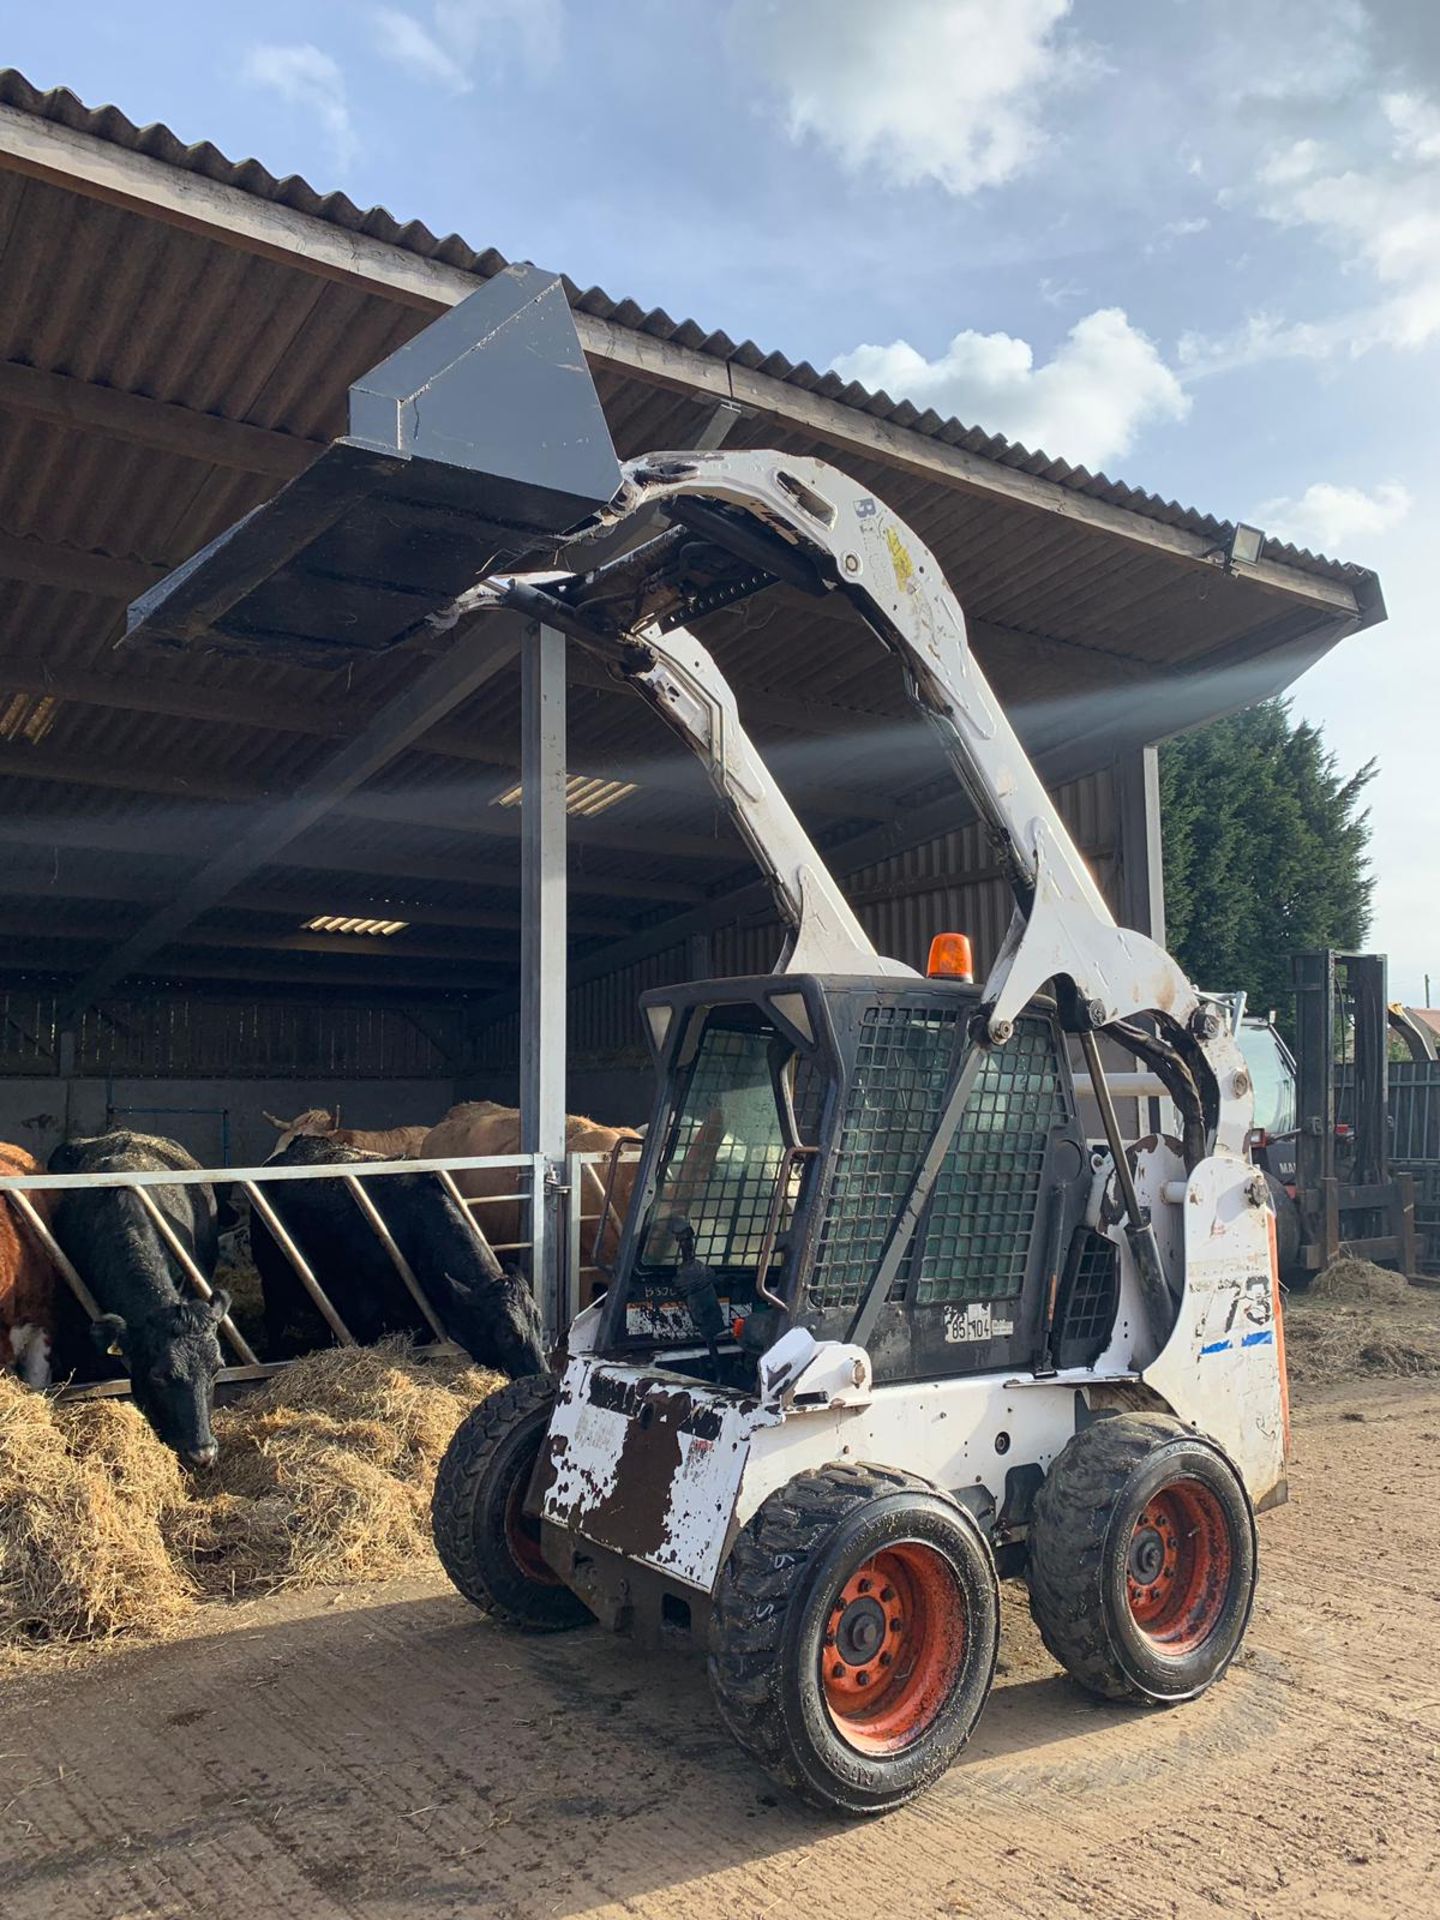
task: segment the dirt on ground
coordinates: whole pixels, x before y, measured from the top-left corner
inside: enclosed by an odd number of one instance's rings
[[[1007,1593],[1003,1671],[972,1745],[936,1791],[878,1823],[843,1825],[795,1807],[747,1762],[717,1723],[699,1661],[641,1656],[596,1629],[550,1638],[515,1638],[485,1623],[433,1575],[360,1590],[282,1595],[206,1614],[200,1631],[0,1682],[0,1915],[12,1920],[228,1920],[238,1914],[318,1920],[647,1916],[647,1920],[751,1920],[798,1911],[815,1920],[881,1915],[1023,1917],[1306,1916],[1308,1920],[1432,1920],[1440,1902],[1440,1381],[1382,1379],[1298,1390],[1291,1504],[1262,1518],[1262,1588],[1244,1656],[1224,1681],[1198,1702],[1169,1712],[1102,1706],[1073,1689],[1040,1647],[1018,1589]]]

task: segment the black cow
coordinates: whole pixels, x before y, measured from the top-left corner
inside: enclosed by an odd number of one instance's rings
[[[229,1308],[229,1296],[219,1290],[208,1303],[195,1297],[184,1271],[134,1192],[119,1187],[58,1193],[52,1224],[58,1241],[103,1310],[87,1333],[95,1348],[124,1358],[136,1403],[159,1436],[191,1466],[210,1466],[220,1452],[211,1427],[215,1375],[222,1364],[217,1329]],[[123,1130],[61,1144],[50,1156],[48,1169],[56,1174],[195,1170],[198,1164],[176,1142]],[[152,1187],[148,1190],[205,1279],[213,1277],[218,1251],[215,1195],[208,1184]],[[57,1333],[57,1370],[83,1371],[73,1312]]]
[[[515,1273],[493,1276],[461,1207],[433,1174],[404,1174],[366,1180],[365,1188],[449,1336],[477,1361],[515,1376],[546,1372],[542,1327],[527,1285]],[[261,1189],[347,1327],[362,1345],[394,1332],[428,1333],[428,1326],[374,1229],[341,1179],[266,1182]],[[275,1360],[333,1337],[258,1210],[251,1210],[250,1245],[263,1287],[268,1356]],[[302,1166],[365,1164],[384,1158],[321,1137],[298,1136],[267,1165]]]

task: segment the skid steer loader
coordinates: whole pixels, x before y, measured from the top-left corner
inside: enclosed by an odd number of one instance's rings
[[[769,881],[787,936],[773,974],[650,991],[640,1004],[658,1075],[655,1103],[608,1291],[571,1324],[556,1376],[517,1382],[477,1407],[454,1436],[434,1492],[435,1542],[456,1587],[500,1623],[548,1632],[596,1620],[654,1643],[686,1634],[705,1647],[718,1713],[759,1765],[814,1804],[849,1814],[881,1813],[934,1782],[973,1730],[995,1677],[1001,1576],[1023,1576],[1044,1642],[1080,1684],[1106,1699],[1173,1704],[1203,1692],[1234,1660],[1252,1610],[1258,1510],[1284,1499],[1288,1419],[1271,1198],[1247,1155],[1251,1083],[1228,1024],[1154,942],[1118,927],[968,647],[961,608],[924,543],[867,487],[817,460],[764,451],[656,454],[615,465],[557,282],[513,268],[435,325],[352,392],[352,435],[288,511],[285,493],[147,597],[134,625],[169,644],[270,644],[290,605],[304,607],[304,646],[383,645],[404,633],[404,606],[374,604],[375,563],[347,557],[347,500],[383,485],[389,529],[410,509],[450,541],[443,569],[395,549],[435,628],[495,608],[547,622],[608,663],[697,753]],[[964,937],[941,933],[926,977],[876,951],[747,736],[723,676],[684,622],[776,586],[845,599],[893,655],[990,835],[1017,902],[1010,931],[984,985],[972,983]],[[1125,1145],[1105,1075],[1101,1039],[1160,1077],[1180,1118],[1177,1134]],[[351,566],[366,612],[333,621],[307,583]],[[506,368],[514,362],[546,421],[532,463]],[[1092,1147],[1079,1124],[1070,1040],[1099,1107],[1106,1144]],[[564,543],[565,571],[504,573],[515,557]],[[478,585],[439,605],[462,560],[487,553]]]

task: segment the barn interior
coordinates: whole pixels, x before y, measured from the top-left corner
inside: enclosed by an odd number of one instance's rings
[[[276,1115],[324,1104],[358,1127],[430,1122],[458,1097],[555,1098],[613,1123],[644,1118],[650,1083],[634,1000],[647,985],[769,968],[780,942],[765,891],[700,769],[631,694],[575,649],[510,624],[327,668],[230,654],[140,652],[122,645],[127,604],[311,463],[343,425],[349,383],[506,264],[499,255],[225,156],[5,72],[0,89],[0,1135],[44,1156],[61,1136],[124,1123],[180,1138],[206,1166],[263,1159]],[[1196,511],[623,299],[566,284],[577,326],[621,457],[657,448],[766,447],[833,460],[889,502],[933,549],[964,605],[975,649],[1122,922],[1163,932],[1156,742],[1281,691],[1335,643],[1385,617],[1374,573],[1263,539],[1263,531]],[[879,947],[920,966],[934,931],[967,930],[982,968],[1004,933],[1010,901],[983,837],[885,654],[849,613],[775,593],[710,616],[697,629],[734,684],[743,718]],[[563,755],[565,813],[541,831],[520,800],[546,753]],[[214,863],[242,842],[251,856],[216,895]]]

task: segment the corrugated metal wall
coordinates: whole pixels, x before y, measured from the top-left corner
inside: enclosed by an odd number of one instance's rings
[[[108,1002],[87,1011],[76,1029],[75,1075],[256,1078],[270,1077],[417,1078],[449,1074],[452,1066],[438,1046],[397,1008],[313,1001],[202,998],[164,987],[144,997]],[[53,988],[0,989],[0,1075],[36,1077],[60,1072],[60,994]]]
[[[1013,902],[981,827],[975,823],[847,877],[844,890],[879,950],[923,969],[933,933],[949,929],[969,932],[978,968],[982,972],[994,958],[1009,923]],[[569,996],[569,1053],[572,1070],[639,1065],[646,1057],[635,1005],[642,990],[686,980],[693,969],[684,943],[578,989]],[[1113,906],[1115,899],[1117,819],[1114,776],[1107,768],[1062,787],[1055,796],[1061,815]],[[719,977],[771,971],[783,943],[779,927],[771,921],[718,929],[711,937],[710,974]],[[513,1017],[480,1035],[477,1069],[513,1069],[518,1058],[518,1022]]]

